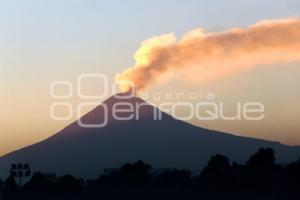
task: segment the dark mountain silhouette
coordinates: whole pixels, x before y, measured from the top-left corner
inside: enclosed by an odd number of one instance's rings
[[[289,162],[297,159],[300,155],[300,147],[294,147],[283,145],[277,142],[273,142],[257,139],[236,136],[229,134],[197,127],[182,121],[177,120],[165,113],[162,113],[162,120],[153,120],[153,110],[156,109],[141,99],[136,97],[128,99],[120,99],[113,96],[103,102],[107,106],[108,122],[107,126],[100,128],[84,128],[79,126],[77,120],[53,136],[43,141],[8,154],[0,158],[0,176],[7,176],[9,171],[10,164],[19,162],[30,163],[33,171],[37,170],[45,172],[53,172],[59,175],[70,174],[80,177],[87,178],[94,178],[102,173],[103,168],[110,168],[117,167],[127,162],[133,162],[137,160],[142,160],[153,165],[156,168],[187,168],[194,172],[199,172],[205,165],[211,156],[218,153],[225,154],[232,160],[244,163],[249,156],[261,147],[270,147],[274,149],[276,153],[277,162]],[[139,109],[139,120],[122,121],[113,119],[112,109],[115,104],[124,102],[129,105],[122,107],[126,108],[130,105],[144,104]],[[99,106],[81,118],[81,121],[87,123],[95,123],[103,120],[105,111],[103,106]]]

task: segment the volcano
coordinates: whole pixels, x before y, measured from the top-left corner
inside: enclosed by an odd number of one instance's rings
[[[277,161],[282,163],[296,160],[300,155],[300,146],[289,146],[274,142],[258,139],[236,136],[230,134],[202,128],[190,124],[176,119],[161,111],[161,120],[158,120],[153,117],[159,110],[141,99],[137,97],[125,98],[120,99],[115,94],[88,113],[59,132],[45,140],[40,142],[5,155],[0,158],[0,176],[5,179],[8,174],[11,163],[30,163],[32,170],[59,174],[57,175],[70,174],[84,178],[95,178],[101,174],[104,168],[111,168],[118,167],[127,162],[133,162],[138,160],[142,160],[156,168],[181,168],[189,169],[195,173],[199,172],[206,164],[211,155],[218,153],[223,154],[229,157],[231,161],[235,161],[243,163],[254,153],[261,147],[270,147],[275,150]],[[130,107],[134,110],[139,109],[138,116],[128,120],[116,120],[113,111],[117,104],[123,109]],[[107,118],[107,125],[100,127],[90,127],[80,126],[80,124],[96,124],[105,121]],[[118,117],[128,117],[125,112]],[[137,104],[142,106],[135,108]]]

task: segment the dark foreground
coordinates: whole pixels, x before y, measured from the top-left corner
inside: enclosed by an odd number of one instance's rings
[[[261,149],[251,157],[245,165],[241,165],[234,163],[230,163],[227,157],[219,154],[212,156],[206,167],[201,171],[199,175],[194,176],[187,170],[179,170],[175,169],[159,170],[152,169],[150,165],[145,164],[141,161],[131,164],[126,164],[118,169],[114,169],[94,180],[86,180],[78,179],[70,175],[59,177],[52,175],[39,172],[35,173],[27,183],[21,189],[16,183],[14,178],[10,177],[1,183],[0,187],[2,199],[9,200],[49,200],[47,199],[55,200],[66,199],[70,200],[93,199],[149,199],[153,200],[160,199],[239,199],[247,200],[248,199],[277,200],[300,199],[300,162],[298,161],[284,165],[276,164],[273,149]]]

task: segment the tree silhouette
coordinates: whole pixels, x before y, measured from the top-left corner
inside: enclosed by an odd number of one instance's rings
[[[219,154],[217,154],[213,156],[212,155],[206,167],[204,168],[199,177],[200,178],[200,182],[203,187],[210,188],[221,188],[226,187],[230,185],[232,181],[232,175],[231,173],[229,160],[226,156]]]
[[[3,190],[4,200],[57,200],[70,199],[74,200],[87,199],[164,199],[241,199],[245,200],[262,199],[267,200],[272,199],[285,200],[287,199],[298,200],[300,195],[300,160],[286,165],[279,165],[275,163],[275,158],[274,151],[270,148],[261,148],[249,158],[246,164],[238,164],[234,162],[230,164],[229,160],[226,156],[219,154],[212,156],[205,167],[200,174],[192,177],[189,170],[169,169],[162,172],[151,168],[151,165],[146,164],[142,161],[138,161],[134,163],[127,163],[115,170],[111,174],[101,175],[98,179],[92,180],[88,180],[86,186],[83,180],[74,177],[70,175],[66,175],[59,178],[48,176],[39,172],[34,174],[30,181],[24,185],[23,190],[18,190],[18,186],[13,177],[9,177],[3,184]]]
[[[3,194],[4,200],[8,199],[12,199],[14,195],[18,192],[18,188],[19,189],[17,184],[15,180],[12,176],[10,176],[5,180],[4,185]]]
[[[66,175],[59,178],[56,183],[58,192],[60,193],[67,194],[76,193],[80,192],[82,188],[84,183],[83,180],[79,179],[77,179],[74,177],[70,175]]]
[[[275,159],[274,150],[270,148],[260,148],[258,151],[258,152],[251,156],[247,163],[247,166],[255,168],[269,168],[274,166]]]
[[[146,182],[147,182],[148,178],[149,178],[148,171],[151,167],[151,165],[146,164],[142,161],[140,160],[132,164],[128,163],[122,166],[120,170],[112,174],[115,179],[124,183],[131,184],[135,184],[133,185],[140,184]]]
[[[159,175],[158,179],[158,183],[163,185],[166,186],[166,185],[171,186],[180,186],[187,185],[191,180],[191,172],[187,170],[180,170],[175,169],[171,170],[167,170],[160,175]]]
[[[281,181],[281,175],[283,172],[280,166],[275,165],[275,157],[273,149],[269,148],[260,148],[256,153],[251,156],[250,157],[242,171],[242,182],[245,187],[252,190],[253,192],[262,191],[267,191],[271,192],[274,187],[274,183],[279,182],[280,179]]]
[[[35,173],[34,174],[28,183],[25,184],[23,188],[25,192],[30,193],[37,194],[35,195],[45,194],[49,194],[53,193],[55,188],[55,184],[47,179],[47,178],[43,173],[39,172]]]
[[[0,181],[0,196],[3,192],[4,186],[4,184],[2,180],[1,178]]]

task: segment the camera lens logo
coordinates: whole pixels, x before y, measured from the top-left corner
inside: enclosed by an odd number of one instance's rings
[[[107,97],[108,91],[108,80],[106,76],[102,74],[81,74],[77,79],[75,86],[76,90],[74,90],[74,86],[71,82],[67,81],[55,81],[51,83],[50,90],[50,96],[56,101],[51,104],[50,109],[50,115],[51,119],[59,121],[65,121],[70,120],[76,115],[78,120],[77,120],[79,127],[90,128],[97,128],[106,126],[108,122],[108,110],[106,104],[101,104],[99,105],[99,101]],[[82,121],[81,117],[84,109],[90,107],[94,107],[96,106],[102,106],[104,113],[103,120],[99,122],[91,124]],[[101,89],[97,90],[101,94],[93,95],[89,95],[85,94],[84,89],[84,83],[89,81],[95,81],[100,82]],[[70,101],[72,97],[77,97],[82,101],[75,109]],[[62,115],[57,114],[64,109],[66,114]],[[60,94],[62,90],[64,94]]]

